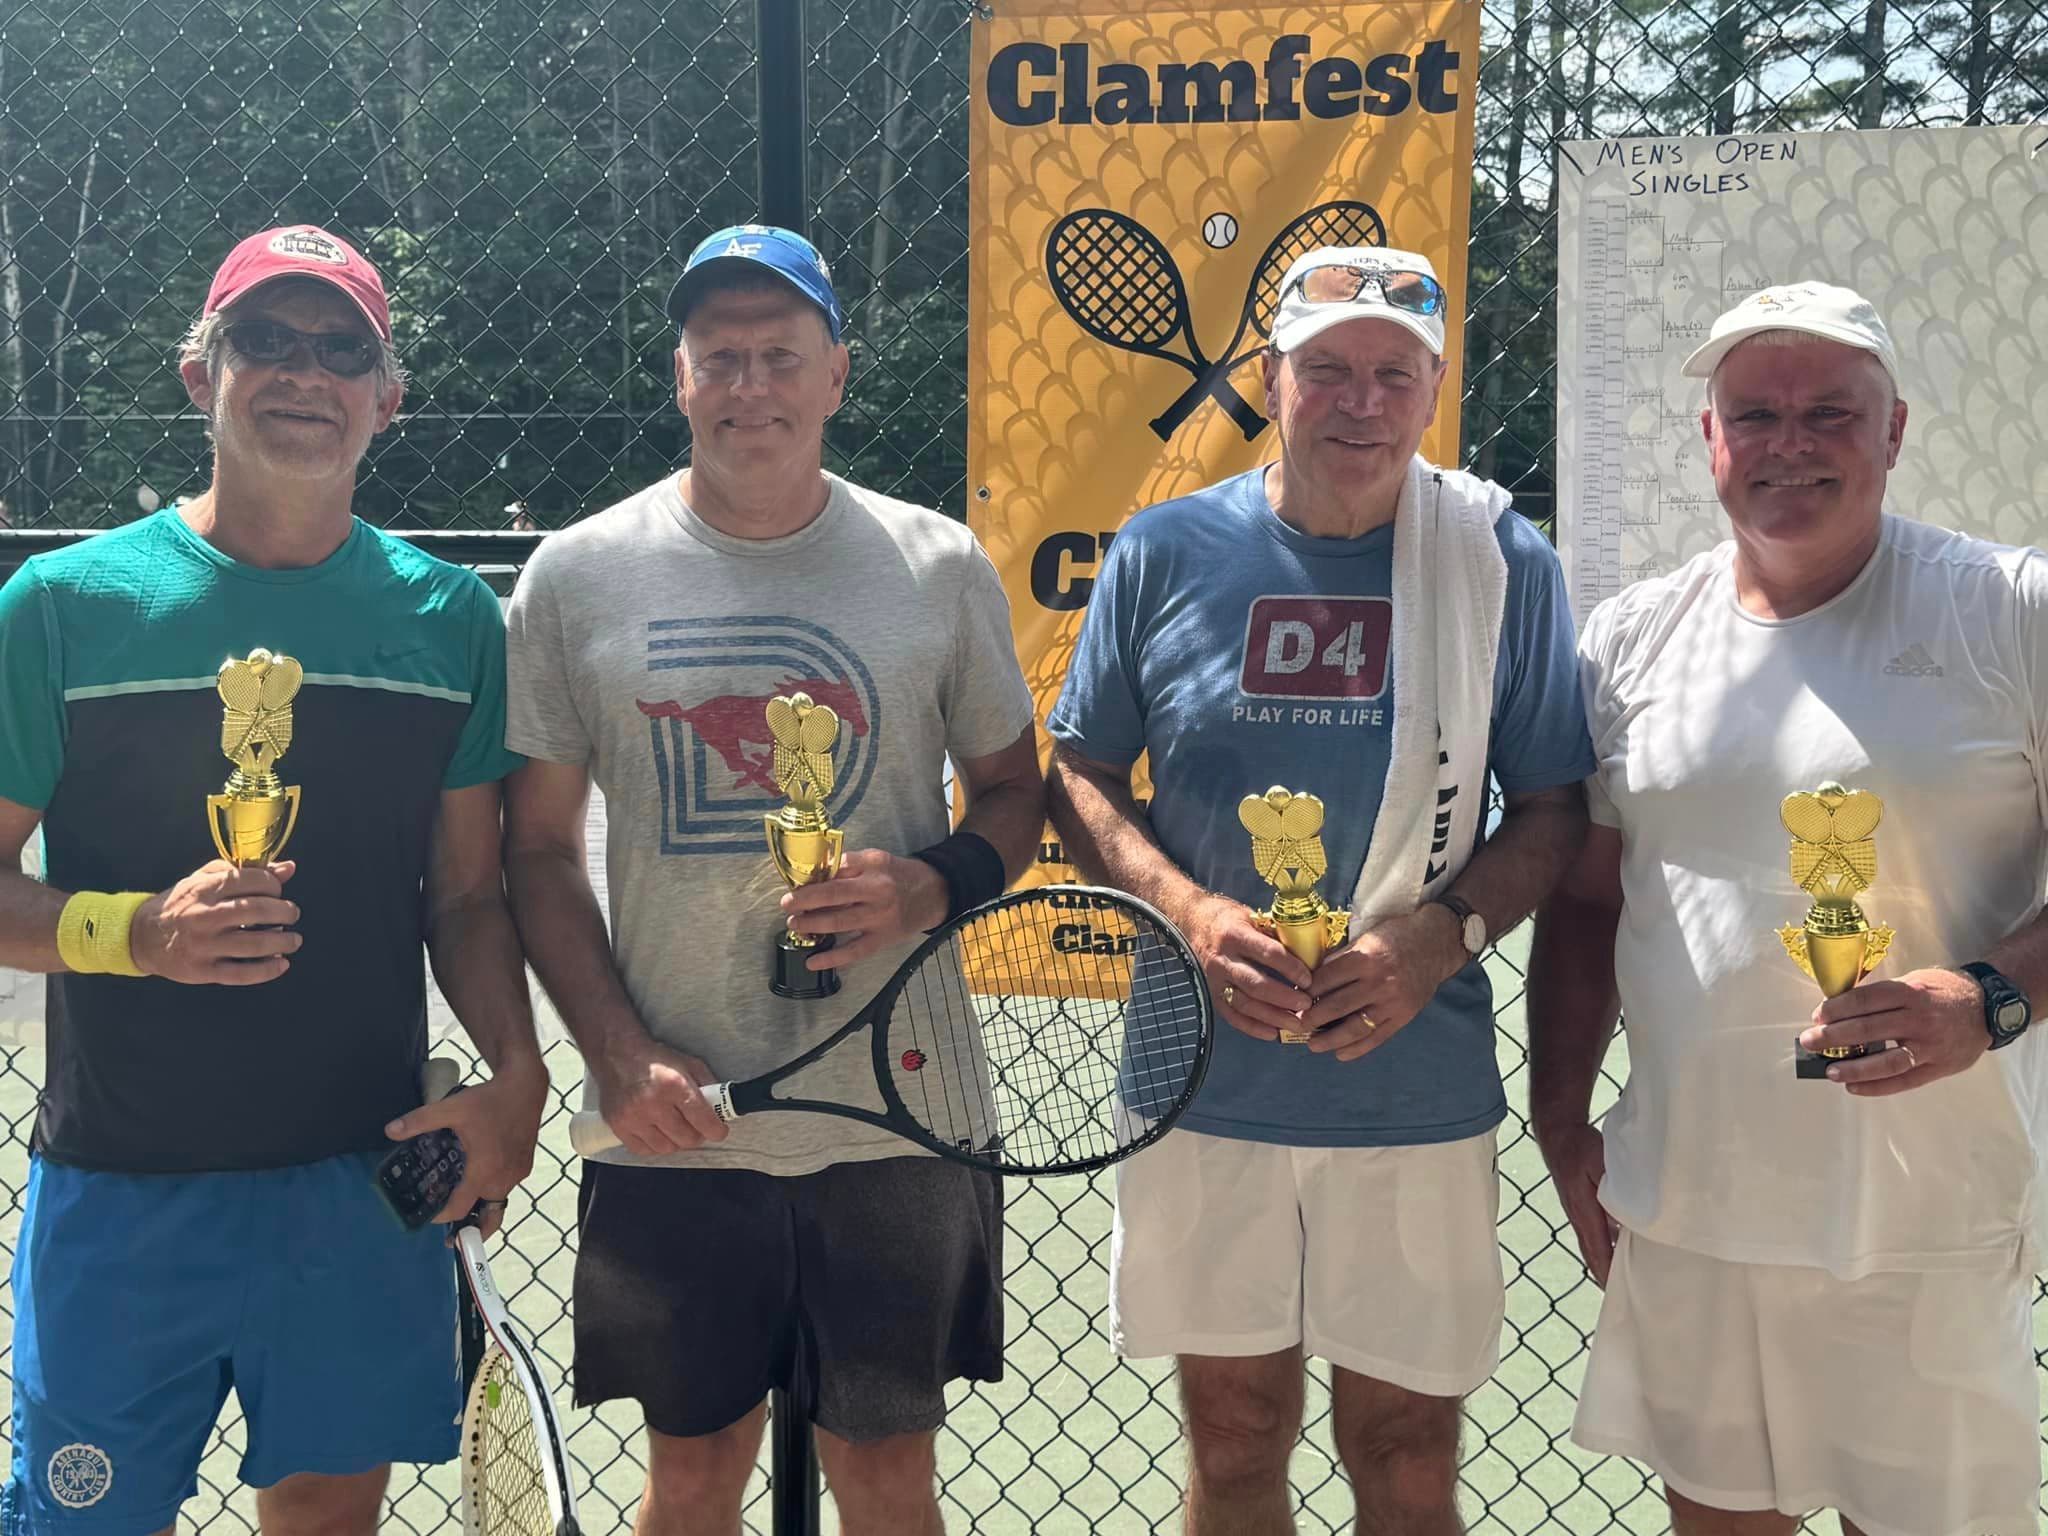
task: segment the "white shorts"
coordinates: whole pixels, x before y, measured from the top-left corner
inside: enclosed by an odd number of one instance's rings
[[[1572,1435],[1581,1446],[1644,1461],[1682,1495],[1715,1509],[1801,1514],[1836,1509],[1870,1536],[2015,1536],[2036,1531],[2042,1470],[2031,1312],[2034,1278],[2018,1261],[2003,1270],[1881,1273],[1846,1282],[1817,1267],[1740,1264],[1654,1243],[1623,1232],[1605,1294]]]
[[[1496,1228],[1498,1195],[1493,1133],[1450,1143],[1386,1148],[1289,1147],[1178,1130],[1119,1165],[1111,1277],[1111,1335],[1118,1353],[1136,1358],[1166,1355],[1257,1356],[1297,1345],[1343,1368],[1423,1394],[1460,1397],[1487,1380],[1498,1361],[1505,1293]]]

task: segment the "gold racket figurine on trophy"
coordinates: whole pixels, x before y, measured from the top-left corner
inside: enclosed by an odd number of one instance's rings
[[[1254,924],[1273,934],[1312,971],[1328,951],[1345,943],[1349,922],[1349,911],[1331,908],[1315,888],[1327,868],[1327,857],[1320,834],[1325,821],[1325,806],[1318,797],[1274,786],[1262,795],[1244,796],[1239,805],[1239,821],[1251,835],[1253,864],[1260,877],[1276,889],[1270,908],[1252,913]],[[1280,1043],[1301,1044],[1311,1039],[1312,1031],[1281,1031]]]
[[[1793,960],[1830,998],[1856,985],[1884,959],[1896,933],[1889,925],[1870,923],[1855,898],[1875,881],[1877,868],[1874,832],[1884,812],[1878,796],[1828,781],[1812,791],[1792,794],[1781,803],[1781,821],[1791,835],[1790,870],[1796,883],[1813,897],[1803,926],[1781,926],[1776,932]],[[1797,1077],[1825,1079],[1828,1063],[1880,1051],[1881,1043],[1867,1046],[1830,1047],[1818,1054],[1796,1045],[1795,1072]]]
[[[799,692],[770,700],[765,710],[772,741],[772,775],[778,789],[792,803],[763,817],[767,841],[777,871],[791,888],[833,877],[839,869],[843,851],[843,830],[832,827],[823,806],[836,782],[833,755],[840,724],[836,711]],[[810,971],[804,962],[812,955],[831,945],[831,936],[806,937],[787,926],[776,938],[770,989],[778,996],[807,999],[831,996],[840,989],[836,971]]]
[[[239,866],[271,862],[279,857],[294,828],[300,805],[301,786],[281,784],[275,766],[293,740],[293,703],[303,682],[303,669],[297,660],[258,647],[243,660],[229,659],[219,668],[217,688],[224,705],[221,751],[235,766],[219,794],[207,796],[209,827],[221,858]]]

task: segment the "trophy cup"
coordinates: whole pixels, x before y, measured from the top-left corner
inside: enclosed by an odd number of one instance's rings
[[[836,712],[800,692],[770,700],[765,711],[773,745],[772,773],[777,788],[791,804],[763,816],[768,845],[776,869],[791,889],[834,876],[843,855],[843,831],[831,826],[822,805],[834,785],[833,751],[840,725]],[[812,972],[804,965],[809,956],[831,945],[831,936],[806,937],[789,925],[776,937],[770,990],[785,998],[813,999],[831,996],[839,990],[839,976],[831,970]]]
[[[1828,781],[1813,791],[1792,794],[1783,800],[1780,820],[1791,835],[1790,868],[1797,885],[1814,897],[1803,926],[1782,926],[1776,931],[1791,958],[1830,998],[1854,986],[1883,960],[1895,935],[1890,925],[1871,925],[1854,898],[1876,879],[1874,831],[1884,812],[1880,798]],[[1796,1045],[1795,1073],[1798,1078],[1824,1079],[1829,1062],[1871,1054],[1884,1048],[1880,1044],[1829,1048],[1817,1054]]]
[[[1331,909],[1314,887],[1327,868],[1327,858],[1320,835],[1326,816],[1321,799],[1274,786],[1263,795],[1246,796],[1239,804],[1240,822],[1251,835],[1254,868],[1276,891],[1269,909],[1251,914],[1255,924],[1275,936],[1313,971],[1328,950],[1343,944],[1348,930],[1349,912]],[[1281,1031],[1280,1043],[1301,1045],[1312,1038],[1312,1031]]]
[[[228,659],[219,669],[217,687],[224,706],[221,751],[235,766],[219,794],[206,796],[212,838],[222,858],[239,867],[276,860],[294,829],[300,805],[301,786],[281,784],[274,766],[293,741],[293,701],[302,684],[303,668],[295,659],[258,648],[244,660]]]

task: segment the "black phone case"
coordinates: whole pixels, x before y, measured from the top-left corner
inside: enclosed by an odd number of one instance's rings
[[[391,1210],[409,1231],[428,1224],[445,1205],[463,1178],[467,1161],[457,1132],[444,1128],[422,1134],[397,1145],[378,1162],[375,1185]]]

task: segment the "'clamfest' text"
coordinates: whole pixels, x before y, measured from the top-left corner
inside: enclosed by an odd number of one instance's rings
[[[1262,62],[1246,58],[1162,63],[1155,68],[1128,62],[1095,62],[1090,44],[1021,42],[1002,47],[990,58],[985,95],[993,116],[1011,126],[1223,123],[1397,115],[1412,109],[1443,115],[1457,111],[1459,54],[1443,39],[1428,40],[1415,55],[1391,51],[1366,59],[1337,55],[1310,59],[1311,39],[1302,33],[1276,36]]]

